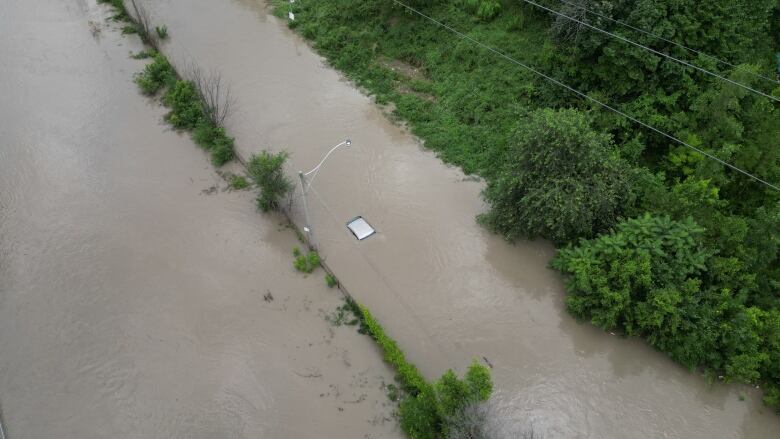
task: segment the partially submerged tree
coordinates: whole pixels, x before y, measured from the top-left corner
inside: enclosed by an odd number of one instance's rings
[[[617,154],[608,135],[595,132],[590,128],[588,120],[581,112],[569,109],[559,110],[544,109],[530,114],[520,125],[514,143],[506,157],[504,168],[483,193],[492,210],[480,216],[480,221],[509,240],[542,237],[557,243],[564,243],[584,237],[590,237],[607,230],[617,222],[624,207],[631,203],[630,167]]]
[[[257,199],[257,204],[259,209],[264,212],[279,209],[281,200],[293,190],[293,183],[284,175],[284,164],[288,157],[288,153],[283,151],[274,154],[267,151],[263,151],[258,155],[254,155],[251,159],[247,167],[248,173],[251,177],[255,185],[260,189],[260,193]]]

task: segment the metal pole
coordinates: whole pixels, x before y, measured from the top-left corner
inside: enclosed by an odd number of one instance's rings
[[[314,236],[310,220],[307,201],[306,192],[305,177],[302,171],[299,171],[299,176],[302,194],[302,198],[303,202],[305,217],[304,232],[308,233],[309,243],[309,248],[312,250],[316,250],[316,245],[314,241]]]

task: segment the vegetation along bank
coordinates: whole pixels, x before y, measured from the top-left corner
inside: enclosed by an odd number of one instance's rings
[[[551,265],[565,275],[568,308],[573,315],[606,329],[639,336],[680,363],[711,378],[762,386],[766,404],[780,408],[780,150],[777,143],[780,138],[780,85],[775,79],[775,52],[780,52],[780,3],[776,0],[635,1],[529,0],[341,0],[294,2],[275,0],[277,14],[285,19],[292,8],[296,19],[289,23],[335,66],[382,104],[393,104],[394,114],[444,160],[487,180],[484,197],[491,207],[478,221],[509,240],[545,238],[560,248]],[[536,69],[535,73],[508,58]]]

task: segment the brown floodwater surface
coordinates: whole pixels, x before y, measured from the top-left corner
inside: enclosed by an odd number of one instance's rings
[[[322,254],[354,296],[369,307],[425,374],[433,379],[450,366],[462,371],[474,359],[492,364],[496,385],[496,403],[504,418],[522,425],[534,425],[550,438],[780,438],[780,417],[762,406],[758,389],[713,383],[682,368],[638,339],[625,339],[576,322],[565,312],[563,287],[559,275],[545,266],[555,250],[544,242],[508,244],[480,228],[473,218],[485,208],[479,197],[482,184],[465,178],[459,170],[443,165],[433,154],[422,149],[415,138],[391,123],[379,108],[337,73],[302,40],[286,27],[286,23],[271,16],[268,5],[258,0],[148,0],[155,22],[167,25],[171,38],[162,48],[177,63],[195,62],[204,69],[218,71],[232,86],[239,108],[228,124],[244,157],[266,148],[291,152],[289,174],[315,166],[330,147],[349,136],[353,147],[336,151],[321,169],[310,196],[312,223]],[[379,232],[358,244],[346,229],[345,221],[362,214]],[[303,223],[298,199],[293,210],[297,223]]]
[[[341,293],[325,287],[322,269],[307,277],[293,271],[291,250],[298,242],[278,217],[257,214],[252,192],[231,192],[188,137],[171,131],[162,120],[164,111],[156,102],[140,95],[131,77],[145,62],[129,59],[130,52],[141,49],[136,36],[121,37],[118,23],[107,25],[108,9],[92,0],[2,0],[0,4],[0,399],[8,439],[186,438],[191,439],[246,438],[401,437],[382,385],[393,377],[373,342],[350,327],[336,327],[324,320],[341,302]]]

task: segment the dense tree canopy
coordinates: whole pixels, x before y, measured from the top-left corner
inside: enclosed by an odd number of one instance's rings
[[[521,122],[505,159],[502,172],[490,182],[484,196],[491,205],[491,210],[481,217],[482,222],[511,240],[523,237],[530,238],[543,237],[558,243],[564,243],[582,237],[590,237],[599,232],[605,231],[615,224],[624,206],[630,202],[631,192],[629,180],[630,168],[617,154],[608,135],[597,133],[590,128],[588,120],[581,112],[566,109],[560,110],[543,109],[532,113]]]

